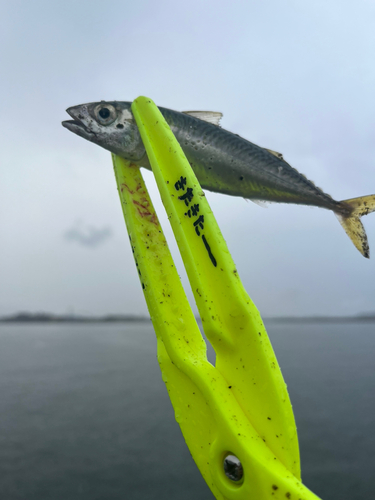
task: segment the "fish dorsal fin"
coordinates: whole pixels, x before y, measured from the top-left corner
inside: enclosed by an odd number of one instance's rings
[[[270,149],[265,148],[263,148],[267,151],[278,158],[279,159],[284,160],[282,153],[280,153]]]
[[[215,125],[220,126],[220,121],[223,115],[221,112],[203,111],[184,111],[183,113],[194,117],[207,122]]]

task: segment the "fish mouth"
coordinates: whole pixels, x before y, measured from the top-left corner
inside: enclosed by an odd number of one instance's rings
[[[84,118],[80,111],[81,106],[74,106],[67,109],[66,111],[74,120],[66,120],[62,122],[62,126],[66,128],[74,133],[87,139],[93,138],[97,135],[85,125],[81,119],[83,120]]]
[[[62,126],[73,132],[78,133],[79,130],[86,132],[86,133],[89,132],[85,125],[81,122],[77,120],[66,120],[62,122]]]

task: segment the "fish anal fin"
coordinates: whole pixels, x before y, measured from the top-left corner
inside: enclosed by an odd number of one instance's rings
[[[348,208],[348,215],[344,215],[343,213],[335,213],[340,223],[355,246],[365,258],[369,258],[369,247],[366,233],[360,218],[361,217],[375,211],[375,194],[367,196],[351,199],[340,201],[340,206]]]
[[[224,115],[220,112],[204,111],[184,111],[183,113],[194,117],[207,122],[213,124],[217,126],[220,126],[220,121],[223,116]]]
[[[250,201],[262,208],[268,208],[271,202],[264,200],[253,199],[249,199],[249,201]]]

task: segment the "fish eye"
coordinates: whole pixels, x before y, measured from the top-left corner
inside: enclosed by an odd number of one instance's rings
[[[99,114],[102,119],[106,119],[110,116],[110,112],[109,109],[104,107],[105,108],[100,109],[98,113],[99,113]]]
[[[95,116],[99,123],[106,126],[112,123],[116,120],[117,116],[117,112],[115,108],[111,105],[107,103],[103,104],[101,104],[97,106],[94,112]]]

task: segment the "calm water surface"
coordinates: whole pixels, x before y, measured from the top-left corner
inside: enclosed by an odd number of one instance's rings
[[[214,498],[192,461],[177,424],[156,360],[156,344],[151,324],[101,324],[63,325],[0,325],[0,499],[5,500],[89,500],[145,499],[208,500]],[[359,500],[375,498],[373,479],[375,470],[375,324],[284,324],[268,323],[267,328],[290,392],[299,433],[303,479],[309,488],[326,500]]]

